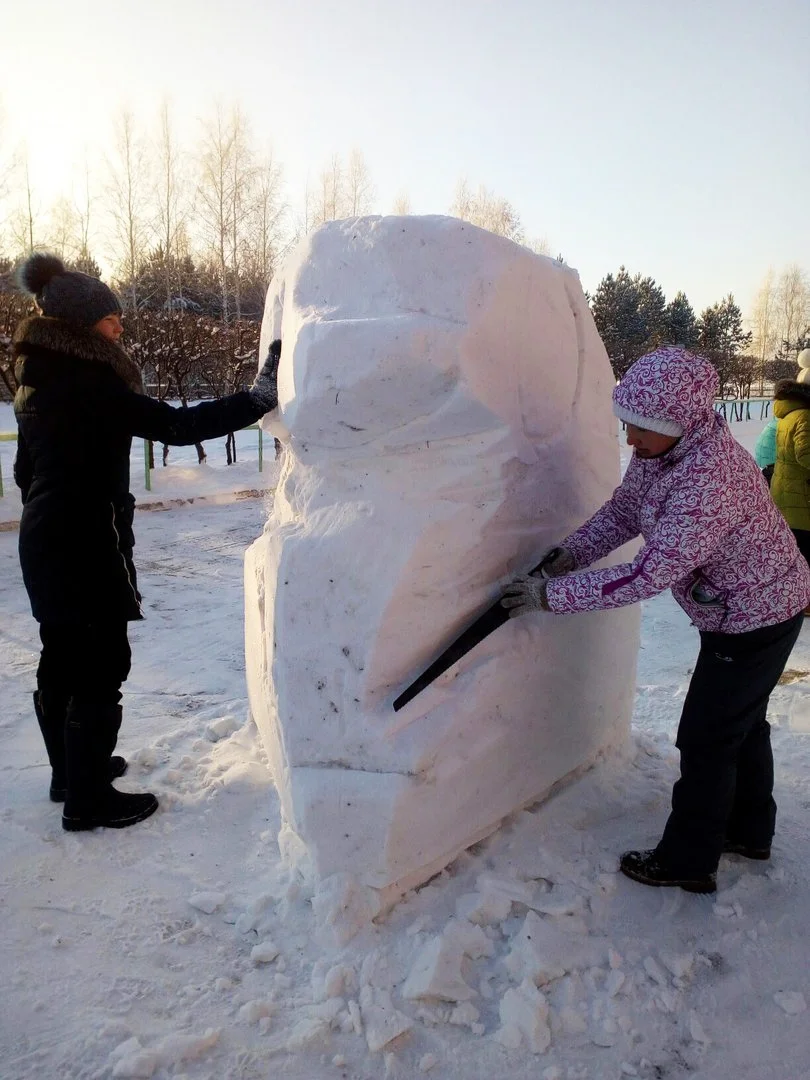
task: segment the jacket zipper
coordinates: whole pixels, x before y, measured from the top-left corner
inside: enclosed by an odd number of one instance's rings
[[[111,503],[112,513],[112,525],[116,543],[116,549],[122,561],[127,581],[131,590],[139,615],[143,618],[143,613],[140,602],[129,572],[125,558],[120,548],[120,536],[115,525],[115,506]]]

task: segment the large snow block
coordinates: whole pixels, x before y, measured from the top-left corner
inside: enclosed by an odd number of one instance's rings
[[[503,585],[598,508],[620,479],[616,424],[610,409],[611,371],[575,271],[485,231],[445,217],[388,217],[328,223],[301,242],[269,290],[261,336],[262,356],[273,338],[283,338],[278,411],[264,422],[285,446],[272,516],[246,557],[246,660],[251,709],[265,743],[282,804],[284,846],[321,878],[341,872],[391,897],[427,878],[515,810],[539,798],[627,736],[633,698],[639,613],[629,610],[564,617],[540,613],[506,623],[397,714],[391,701],[501,590]]]

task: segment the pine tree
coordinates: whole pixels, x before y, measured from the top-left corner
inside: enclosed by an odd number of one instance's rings
[[[698,324],[699,337],[698,342],[701,351],[711,360],[718,372],[721,383],[721,392],[725,392],[729,386],[740,396],[748,396],[756,370],[755,358],[744,355],[752,340],[752,333],[744,330],[741,311],[732,294],[728,294],[723,300],[704,310]]]
[[[663,291],[651,277],[642,278],[639,273],[632,277],[623,265],[616,275],[608,274],[600,283],[591,301],[591,307],[598,330],[608,353],[615,376],[621,378],[634,361],[666,338],[666,303]]]
[[[691,348],[698,343],[698,328],[695,313],[684,291],[679,291],[674,298],[666,307],[664,315],[665,330],[667,343]]]

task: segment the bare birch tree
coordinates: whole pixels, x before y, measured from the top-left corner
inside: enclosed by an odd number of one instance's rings
[[[155,196],[156,210],[155,233],[159,250],[162,254],[165,303],[167,311],[171,312],[175,305],[175,295],[182,296],[183,283],[178,276],[181,264],[180,249],[183,237],[186,206],[183,196],[182,155],[175,136],[168,102],[164,101],[160,108],[158,132],[155,149]]]
[[[749,323],[752,336],[751,352],[756,358],[759,374],[759,388],[760,396],[764,391],[764,384],[766,364],[772,359],[778,347],[775,277],[774,269],[770,266],[755,296],[753,311]]]
[[[257,172],[247,124],[240,110],[236,107],[226,119],[221,108],[217,107],[214,117],[205,125],[203,142],[200,156],[201,174],[199,193],[209,249],[216,263],[221,283],[222,315],[224,322],[241,318],[241,276],[249,244],[250,221],[253,210],[253,191],[257,181]]]
[[[341,216],[352,217],[357,217],[369,214],[373,212],[375,193],[370,172],[362,152],[356,148],[351,151],[347,168],[345,172],[344,197]]]
[[[402,191],[395,198],[392,208],[392,214],[400,216],[407,216],[412,213],[410,196],[407,192]]]
[[[481,184],[476,192],[471,191],[465,179],[461,179],[457,187],[454,201],[450,209],[452,215],[495,233],[521,243],[524,237],[524,230],[517,211],[506,199],[497,195]]]
[[[789,352],[795,345],[810,320],[810,287],[806,273],[799,265],[794,263],[785,268],[779,278],[776,288],[776,304],[779,341]]]
[[[38,244],[39,208],[32,186],[27,154],[18,167],[22,182],[19,202],[10,217],[10,229],[11,239],[15,254],[22,256],[31,253]]]
[[[283,246],[283,236],[287,207],[283,198],[283,180],[281,167],[270,152],[257,166],[255,173],[255,190],[253,196],[253,212],[250,233],[250,255],[253,273],[264,285],[269,284],[275,269],[277,259]]]
[[[148,249],[149,226],[148,215],[149,185],[149,165],[145,143],[136,130],[132,114],[124,109],[116,119],[114,155],[108,162],[107,206],[113,225],[113,244],[119,276],[126,282],[125,298],[135,317],[135,336],[139,334],[139,269]]]

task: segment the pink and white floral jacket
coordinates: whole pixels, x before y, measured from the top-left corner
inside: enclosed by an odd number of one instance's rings
[[[577,572],[548,581],[548,607],[558,614],[614,608],[647,599],[668,588],[699,630],[738,634],[789,619],[810,604],[810,571],[785,520],[770,498],[768,488],[754,460],[734,439],[725,420],[715,413],[713,403],[718,384],[716,372],[706,360],[669,345],[637,360],[614,391],[614,401],[641,416],[672,419],[684,428],[684,435],[670,451],[656,459],[640,459],[634,455],[622,482],[609,500],[591,519],[561,543],[576,559]],[[645,542],[634,561],[602,570],[579,572],[640,534]]]

